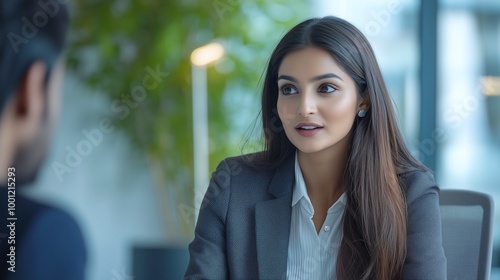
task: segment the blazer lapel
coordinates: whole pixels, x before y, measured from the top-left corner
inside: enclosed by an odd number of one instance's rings
[[[269,186],[269,192],[276,198],[256,204],[255,220],[256,218],[256,236],[257,254],[259,274],[259,279],[286,279],[286,274],[289,238],[291,218],[291,207],[294,179],[294,156],[290,156],[284,163],[277,168]]]

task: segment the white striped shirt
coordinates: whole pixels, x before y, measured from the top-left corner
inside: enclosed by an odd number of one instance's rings
[[[319,233],[317,233],[313,220],[314,210],[306,189],[305,182],[298,161],[298,157],[296,154],[295,161],[295,184],[293,192],[290,236],[288,249],[287,270],[287,279],[293,280],[298,279],[336,279],[336,264],[338,252],[342,238],[342,217],[344,212],[346,200],[345,193],[328,209],[326,218]]]

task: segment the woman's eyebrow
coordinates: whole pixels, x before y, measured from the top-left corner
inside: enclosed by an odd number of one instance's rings
[[[285,75],[280,75],[277,80],[278,82],[281,79],[283,79],[298,83],[298,80],[291,76]]]
[[[312,78],[311,77],[310,82],[317,81],[324,79],[331,78],[336,78],[342,81],[344,80],[339,76],[333,73],[328,73],[326,74],[320,75]]]
[[[318,81],[323,79],[332,78],[336,78],[342,81],[344,80],[339,76],[333,73],[328,73],[326,74],[325,74],[317,76],[314,77],[309,80],[311,82]],[[285,75],[280,75],[277,80],[278,81],[281,79],[283,79],[298,83],[298,80],[295,78],[291,76]]]

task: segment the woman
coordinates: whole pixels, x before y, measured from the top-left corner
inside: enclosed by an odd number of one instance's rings
[[[361,32],[348,22],[335,17],[305,20],[289,31],[279,43],[269,61],[262,96],[262,118],[265,137],[265,150],[260,153],[227,159],[220,163],[213,176],[201,207],[194,240],[190,245],[190,261],[186,275],[186,279],[379,279],[446,279],[446,260],[442,246],[441,229],[438,195],[439,190],[430,172],[412,156],[405,145],[397,124],[393,107],[371,46]]]

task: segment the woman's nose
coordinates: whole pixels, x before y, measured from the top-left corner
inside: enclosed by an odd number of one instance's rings
[[[299,116],[300,115],[304,117],[315,114],[317,111],[316,97],[314,93],[308,92],[306,92],[301,94],[298,109]]]

